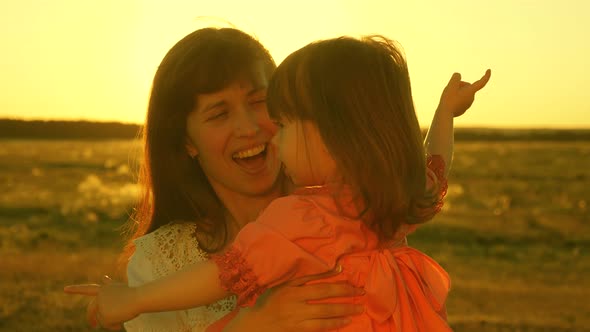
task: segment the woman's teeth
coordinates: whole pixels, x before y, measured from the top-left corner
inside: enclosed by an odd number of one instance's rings
[[[241,151],[236,153],[231,157],[238,159],[242,159],[251,157],[259,154],[265,150],[266,146],[264,143],[260,145],[247,150]]]

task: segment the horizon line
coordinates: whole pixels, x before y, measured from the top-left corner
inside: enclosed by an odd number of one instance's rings
[[[509,125],[505,126],[499,125],[491,125],[471,124],[467,125],[459,124],[455,124],[454,128],[469,129],[500,129],[507,130],[505,129],[520,130],[590,130],[590,125],[585,126],[569,125],[563,125],[559,126],[551,125],[525,125],[515,126]],[[76,119],[72,118],[33,118],[11,117],[0,117],[0,120],[5,120],[29,122],[84,122],[101,124],[113,124],[113,123],[126,125],[143,126],[144,122],[130,122],[119,120],[92,119],[84,118],[80,118]],[[423,130],[429,128],[421,126]]]

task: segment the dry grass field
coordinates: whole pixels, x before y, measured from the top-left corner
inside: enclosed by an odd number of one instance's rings
[[[590,331],[590,145],[588,141],[493,141],[463,141],[456,144],[448,197],[443,212],[409,238],[410,243],[435,258],[452,276],[452,289],[448,302],[449,320],[455,331]],[[0,147],[0,331],[87,331],[84,316],[86,299],[62,294],[62,287],[66,284],[98,280],[103,273],[114,274],[116,259],[122,245],[120,232],[138,192],[134,177],[139,145],[137,141],[78,141],[2,140]]]

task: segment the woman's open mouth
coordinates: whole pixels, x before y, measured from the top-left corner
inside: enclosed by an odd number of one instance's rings
[[[259,171],[266,166],[267,144],[260,144],[260,145],[244,150],[237,152],[233,154],[232,159],[240,166],[248,171],[253,172]]]

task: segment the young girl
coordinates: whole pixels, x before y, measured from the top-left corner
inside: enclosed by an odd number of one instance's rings
[[[365,305],[365,312],[353,317],[343,331],[451,331],[446,321],[445,300],[450,287],[449,276],[435,261],[407,244],[406,237],[418,224],[428,221],[440,210],[446,189],[446,174],[452,153],[453,116],[461,115],[471,106],[475,93],[488,83],[490,72],[473,84],[460,82],[460,75],[454,74],[444,91],[427,138],[425,152],[412,98],[406,61],[393,42],[383,37],[373,36],[359,40],[345,37],[312,43],[290,55],[277,69],[269,85],[267,99],[270,114],[276,119],[279,130],[273,141],[288,174],[298,188],[292,195],[274,200],[256,220],[243,228],[226,251],[176,274],[136,288],[119,285],[108,285],[98,288],[99,319],[104,327],[115,326],[142,313],[183,309],[212,303],[233,293],[238,296],[238,306],[251,306],[266,289],[298,277],[325,272],[339,266],[342,272],[321,282],[343,281],[365,289],[364,297],[351,299]],[[97,293],[96,286],[70,286],[65,290],[72,293]],[[225,319],[210,329],[222,329]]]

